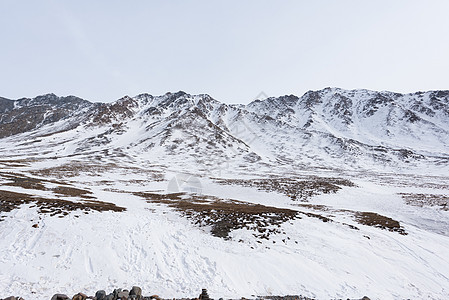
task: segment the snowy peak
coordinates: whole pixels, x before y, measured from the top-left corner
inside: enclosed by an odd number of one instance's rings
[[[12,100],[7,99],[2,97],[0,97],[0,113],[4,113],[14,108],[14,101]]]
[[[52,93],[43,95],[33,98],[24,98],[14,101],[16,107],[40,107],[44,106],[56,108],[66,108],[68,109],[77,107],[81,105],[87,105],[91,104],[90,102],[80,98],[73,96],[59,97]]]
[[[309,92],[299,99],[296,111],[297,116],[302,127],[323,132],[327,132],[341,137],[355,139],[367,144],[380,143],[382,139],[387,143],[399,138],[403,140],[425,140],[429,136],[435,135],[436,140],[440,140],[437,145],[444,141],[439,138],[440,133],[447,135],[447,126],[449,122],[448,105],[448,93],[443,91],[409,94],[405,95],[389,92],[379,92],[364,90],[354,90],[350,91],[332,88],[328,88],[320,91]],[[412,147],[414,143],[409,143],[402,146]]]
[[[34,130],[43,126],[55,123],[62,120],[68,120],[67,125],[79,120],[83,113],[92,108],[93,105],[90,102],[74,96],[60,97],[53,94],[48,94],[32,98],[25,98],[14,101],[2,98],[0,102],[0,137],[5,137]]]
[[[51,94],[29,99],[11,100],[0,98],[0,138],[25,133],[28,138],[46,136],[77,128],[77,132],[84,132],[75,143],[84,146],[69,148],[78,151],[105,151],[110,148],[131,153],[156,153],[160,155],[177,155],[181,161],[191,159],[204,161],[201,157],[219,157],[226,159],[251,155],[260,159],[264,157],[267,161],[329,166],[355,166],[379,164],[397,166],[406,163],[413,165],[426,162],[444,162],[449,159],[447,151],[449,147],[449,91],[435,91],[404,94],[363,90],[346,90],[335,88],[327,88],[319,91],[310,91],[299,97],[292,95],[256,100],[247,105],[231,105],[222,103],[205,94],[193,95],[181,91],[157,96],[143,94],[133,97],[126,96],[111,103],[92,103],[73,96],[61,97]]]
[[[96,106],[92,113],[92,121],[94,125],[101,125],[110,123],[121,122],[125,119],[134,116],[135,110],[138,106],[138,102],[128,96],[126,96],[112,103],[103,104],[103,103],[96,105]]]

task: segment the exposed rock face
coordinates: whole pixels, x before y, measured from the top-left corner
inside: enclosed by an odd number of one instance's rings
[[[61,120],[66,120],[68,121],[62,129],[69,129],[75,127],[83,118],[81,113],[95,106],[91,103],[80,98],[72,96],[64,97],[59,97],[53,94],[48,94],[31,99],[26,98],[14,101],[3,98],[0,98],[0,138],[30,131],[46,125],[53,124]]]

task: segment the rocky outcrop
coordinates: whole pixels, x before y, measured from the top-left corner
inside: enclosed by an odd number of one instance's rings
[[[84,111],[94,107],[93,103],[74,96],[63,97],[59,97],[53,94],[47,94],[30,99],[26,98],[13,101],[5,98],[0,98],[0,138],[9,136],[34,130],[46,125],[53,124],[61,120],[67,120],[63,127],[56,128],[59,130],[68,130],[77,126],[84,117]]]

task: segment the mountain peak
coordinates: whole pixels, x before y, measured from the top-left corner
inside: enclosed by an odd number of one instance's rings
[[[32,99],[11,101],[5,100],[0,102],[0,128],[3,137],[44,128],[50,128],[44,133],[57,132],[64,123],[65,128],[86,124],[90,127],[121,128],[123,132],[138,125],[144,127],[134,132],[146,132],[152,130],[148,141],[164,132],[168,141],[172,140],[168,135],[173,134],[176,141],[196,135],[200,141],[199,132],[209,133],[212,139],[232,135],[249,146],[256,139],[261,149],[270,148],[265,145],[273,144],[273,156],[279,155],[276,149],[280,149],[293,159],[300,159],[311,145],[326,145],[322,155],[333,155],[344,158],[347,149],[351,149],[367,159],[379,157],[387,161],[386,154],[375,152],[376,147],[388,147],[393,154],[399,149],[413,149],[430,153],[443,153],[448,146],[449,102],[449,91],[435,91],[405,95],[391,92],[380,92],[365,90],[348,90],[331,87],[316,91],[309,91],[302,96],[288,95],[253,101],[247,105],[229,105],[218,101],[206,94],[192,95],[182,91],[155,96],[148,94],[140,94],[134,97],[125,96],[112,103],[92,103],[73,96],[59,97],[53,94],[42,95]],[[196,141],[188,141],[191,146],[195,145]],[[181,133],[190,130],[187,137]],[[172,128],[167,130],[170,123]],[[205,130],[202,125],[210,129]],[[348,159],[355,159],[351,155]],[[57,126],[52,126],[60,121]],[[211,140],[210,145],[215,143]]]

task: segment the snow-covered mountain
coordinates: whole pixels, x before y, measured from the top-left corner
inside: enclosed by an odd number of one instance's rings
[[[186,161],[195,162],[199,169],[213,168],[230,161],[261,162],[271,164],[303,167],[362,168],[381,170],[406,169],[436,165],[442,166],[445,173],[449,158],[449,91],[420,92],[406,95],[388,92],[376,92],[364,90],[345,90],[334,88],[327,88],[320,91],[310,91],[301,97],[287,96],[254,101],[247,105],[232,105],[221,103],[207,95],[190,95],[183,92],[169,93],[162,96],[140,95],[132,98],[126,97],[111,103],[95,104],[73,97],[58,97],[52,94],[14,101],[2,99],[0,103],[0,137],[10,137],[7,141],[14,142],[42,137],[34,146],[53,147],[61,155],[76,155],[86,152],[99,151],[114,152],[135,156],[150,156],[156,161],[170,156],[181,163]],[[66,137],[65,142],[52,146],[51,139],[59,139],[59,135]]]
[[[207,95],[191,95],[181,92],[155,96],[147,94],[122,98],[112,103],[93,103],[73,96],[61,97],[51,94],[20,100],[0,99],[0,296],[21,295],[27,300],[48,299],[57,292],[93,294],[97,290],[137,285],[165,298],[191,297],[206,287],[213,298],[254,298],[258,295],[302,295],[318,299],[361,299],[364,294],[373,299],[445,299],[449,297],[449,257],[449,91],[434,91],[409,94],[327,88],[319,91],[311,91],[300,97],[292,95],[253,101],[247,105],[224,104]]]

